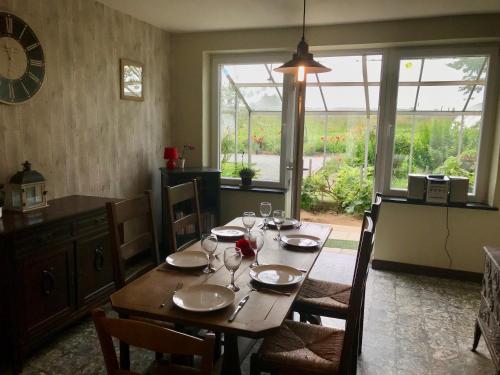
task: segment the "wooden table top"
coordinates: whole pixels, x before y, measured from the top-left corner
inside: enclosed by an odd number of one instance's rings
[[[223,249],[234,244],[230,242],[219,242],[215,255],[221,254],[212,262],[217,272],[207,275],[198,270],[194,271],[177,270],[164,263],[122,288],[111,296],[111,302],[114,309],[120,314],[139,316],[191,326],[209,329],[214,331],[250,337],[262,337],[280,326],[286,317],[296,297],[301,285],[282,290],[293,292],[290,296],[255,291],[251,292],[249,268],[254,259],[245,258],[235,275],[235,283],[241,288],[236,297],[233,305],[218,311],[207,313],[197,313],[185,311],[174,305],[172,299],[173,292],[178,282],[182,282],[184,287],[203,283],[223,285],[229,284],[230,275],[223,263]],[[301,251],[280,248],[277,242],[273,240],[277,232],[273,230],[266,230],[265,244],[259,254],[259,264],[283,264],[307,271],[305,275],[309,273],[319,253],[320,249]],[[331,225],[304,222],[300,229],[286,230],[281,234],[299,233],[317,236],[321,239],[321,249],[329,237],[331,230]],[[250,298],[233,322],[228,322],[229,317],[240,300],[250,292]],[[202,250],[199,242],[183,251]],[[227,225],[242,225],[242,218],[236,218]],[[165,307],[159,308],[161,303],[166,303]]]

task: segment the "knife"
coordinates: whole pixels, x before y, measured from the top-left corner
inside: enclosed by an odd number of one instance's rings
[[[232,322],[248,300],[249,298],[249,294],[242,299],[240,301],[237,306],[235,310],[231,315],[228,320],[228,322]]]

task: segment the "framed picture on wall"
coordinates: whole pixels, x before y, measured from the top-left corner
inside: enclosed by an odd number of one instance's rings
[[[144,65],[141,63],[127,59],[120,59],[120,98],[125,100],[144,101]]]

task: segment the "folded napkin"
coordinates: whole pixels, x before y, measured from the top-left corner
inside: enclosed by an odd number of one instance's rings
[[[249,241],[246,239],[241,239],[236,242],[236,247],[240,248],[242,253],[243,257],[251,257],[255,256],[254,250],[252,248]]]

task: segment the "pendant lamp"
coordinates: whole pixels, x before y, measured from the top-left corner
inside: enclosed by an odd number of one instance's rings
[[[305,77],[305,74],[314,73],[322,73],[331,71],[331,69],[314,60],[313,54],[309,52],[309,47],[305,39],[305,22],[306,0],[304,0],[303,10],[303,14],[302,37],[297,47],[297,52],[293,54],[293,58],[281,66],[273,70],[284,74],[291,73],[296,74],[298,81],[303,81]]]

